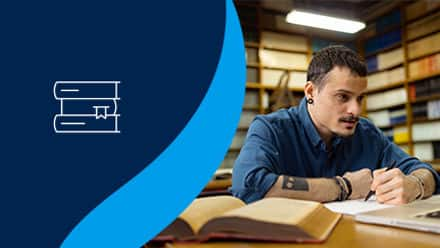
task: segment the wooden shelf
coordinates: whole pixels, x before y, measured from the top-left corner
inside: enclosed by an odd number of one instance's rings
[[[376,55],[382,53],[398,48],[402,46],[402,43],[400,42],[395,44],[394,44],[387,47],[383,48],[371,53],[365,54],[365,58],[368,58]]]
[[[260,83],[254,82],[249,82],[246,84],[246,88],[251,89],[259,89],[270,90],[274,90],[278,87],[277,86],[269,85],[265,85]],[[289,87],[289,90],[295,92],[304,92],[304,88],[295,88]]]
[[[409,142],[408,141],[404,142],[396,142],[392,141],[397,145],[408,145]]]
[[[365,41],[382,35],[386,34],[399,29],[400,27],[401,29],[401,24],[394,24],[396,25],[388,26],[385,30],[378,32],[377,32],[373,35],[369,36],[365,36],[365,34],[361,39],[361,41]]]
[[[398,82],[392,83],[387,85],[371,89],[366,91],[367,94],[369,94],[384,91],[396,88],[403,86],[404,86],[405,82],[406,81],[400,81]]]
[[[433,163],[440,164],[440,158],[436,158],[438,159],[430,160],[424,160],[423,162],[429,163]]]
[[[422,35],[414,38],[410,39],[407,40],[408,43],[411,43],[416,41],[427,37],[433,35],[438,34],[436,33],[440,32],[440,29],[436,30],[435,30]]]
[[[413,123],[426,123],[440,121],[440,118],[429,119],[426,117],[422,118],[415,118],[413,119]]]
[[[246,66],[249,67],[255,68],[259,68],[259,64],[257,63],[247,63]]]
[[[423,140],[413,141],[415,140],[411,141],[416,144],[416,143],[420,144],[421,143],[429,143],[436,142],[440,142],[440,139],[434,139],[432,140]]]
[[[411,103],[417,103],[429,101],[434,100],[440,100],[440,94],[436,94],[434,95],[423,97],[416,98],[415,100],[411,100]]]
[[[417,56],[412,58],[408,58],[408,62],[410,62],[425,58],[436,54],[440,53],[440,51],[432,51],[434,52],[429,52],[429,53]]]
[[[246,88],[251,89],[261,89],[262,87],[263,86],[259,83],[255,82],[247,82],[246,84]]]
[[[424,80],[427,79],[438,76],[440,76],[440,71],[438,71],[433,73],[432,73],[416,77],[410,78],[407,80],[409,84],[414,83],[418,81]]]
[[[266,50],[270,50],[283,52],[292,53],[304,54],[307,55],[308,53],[308,51],[296,50],[291,49],[279,48],[263,45],[261,48]]]
[[[372,75],[382,72],[389,71],[397,68],[404,65],[404,64],[402,61],[401,63],[391,66],[387,68],[381,69],[374,71],[368,73],[369,76]]]
[[[243,106],[242,109],[248,111],[259,111],[260,107],[258,106]]]
[[[406,121],[402,123],[392,124],[385,126],[377,126],[378,128],[383,129],[388,129],[396,127],[402,127],[407,126],[407,122]]]
[[[297,69],[282,67],[268,66],[262,65],[263,69],[279,70],[293,72],[307,72],[307,69]]]
[[[425,18],[426,17],[440,10],[440,6],[439,6],[424,13],[420,16],[410,20],[405,20],[406,22],[406,26],[410,25],[420,20]]]
[[[282,67],[269,66],[261,65],[261,68],[265,69],[276,70],[286,71],[293,72],[307,72],[307,69],[298,69]],[[260,65],[257,63],[248,62],[246,65],[247,67],[256,68],[260,68]]]
[[[241,148],[230,148],[229,147],[228,152],[240,152]]]
[[[281,30],[279,29],[266,27],[262,27],[262,31],[274,32],[279,33],[292,35],[303,36],[307,35],[305,33],[292,31],[286,30]]]
[[[406,103],[399,103],[401,104],[397,104],[390,106],[384,107],[372,109],[366,109],[367,112],[374,112],[378,111],[383,110],[394,108],[402,106],[405,106]]]
[[[254,48],[259,48],[259,44],[255,42],[245,42],[245,47]]]

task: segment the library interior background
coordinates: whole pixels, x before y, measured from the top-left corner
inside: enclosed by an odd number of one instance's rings
[[[432,165],[438,172],[440,168],[440,1],[372,1],[350,0],[339,1],[295,0],[260,1],[234,1],[240,19],[246,50],[247,75],[246,92],[240,121],[234,138],[220,168],[231,169],[242,146],[249,126],[256,115],[270,113],[273,109],[273,99],[280,89],[280,82],[286,81],[293,105],[297,104],[304,95],[303,88],[306,82],[306,70],[313,53],[326,46],[333,44],[342,44],[358,52],[365,60],[368,70],[368,85],[366,97],[363,104],[363,116],[370,119],[384,132],[387,137],[408,153]],[[286,23],[286,15],[294,8],[304,9],[317,13],[322,13],[326,15],[363,21],[367,27],[356,33],[352,34],[302,26]],[[288,81],[280,76],[289,74]]]

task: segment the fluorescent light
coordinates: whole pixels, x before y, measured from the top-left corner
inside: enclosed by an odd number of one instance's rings
[[[286,17],[286,22],[301,25],[314,27],[324,29],[343,32],[350,33],[355,33],[364,28],[365,28],[365,24],[361,22],[353,21],[345,19],[327,16],[310,13],[296,10],[292,10]]]

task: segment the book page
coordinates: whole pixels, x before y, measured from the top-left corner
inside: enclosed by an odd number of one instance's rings
[[[209,197],[199,198],[193,201],[191,204],[179,217],[188,223],[191,227],[196,234],[202,225],[212,218],[230,210],[244,206],[246,204],[239,199],[231,196],[216,196],[214,197]]]
[[[270,197],[272,198],[265,198],[241,208],[232,210],[226,213],[221,215],[221,217],[239,217],[251,219],[259,221],[270,222],[280,224],[293,225],[297,224],[309,215],[319,207],[320,203],[316,202],[297,200],[282,198]]]
[[[354,215],[365,212],[392,207],[394,206],[392,205],[380,204],[375,199],[375,197],[371,197],[368,201],[364,201],[364,199],[348,200],[344,201],[334,202],[324,204],[324,206],[334,212],[350,215]]]

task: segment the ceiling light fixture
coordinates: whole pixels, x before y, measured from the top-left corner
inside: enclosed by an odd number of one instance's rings
[[[301,25],[330,30],[349,33],[355,33],[364,28],[365,28],[365,23],[339,18],[310,13],[296,10],[292,10],[286,17],[286,22]]]

